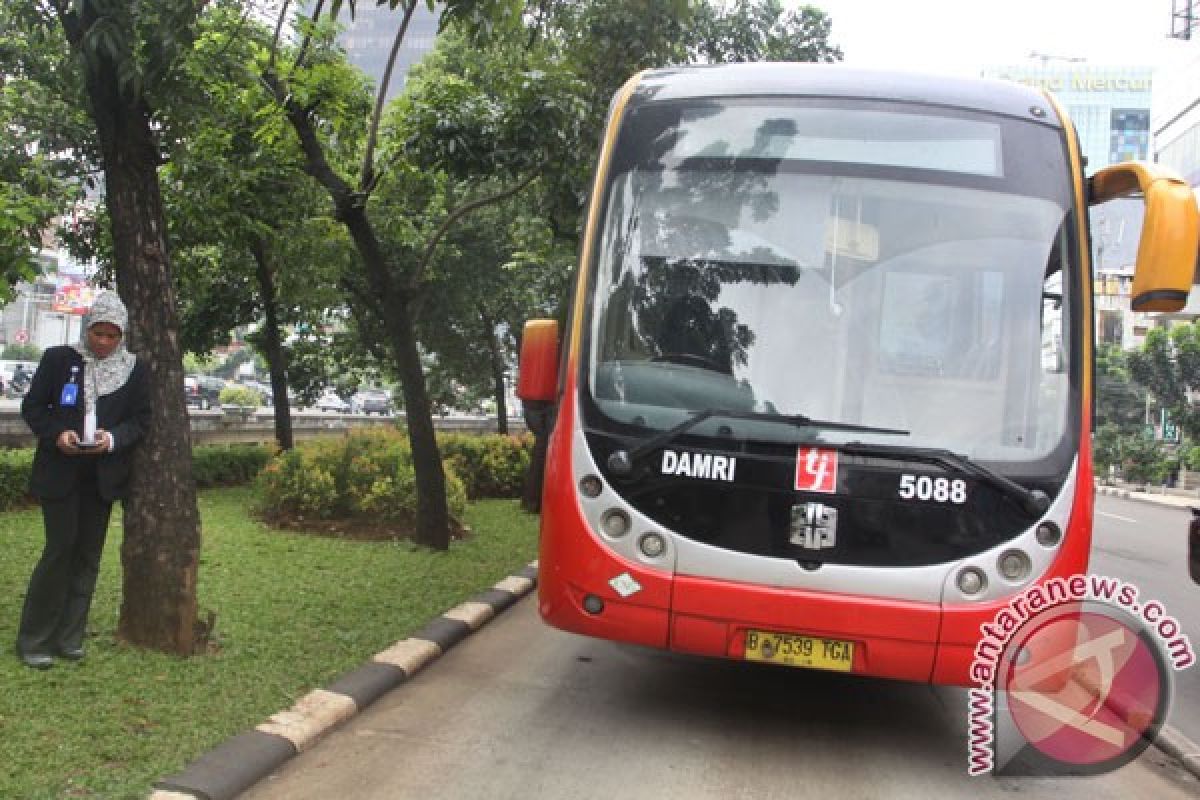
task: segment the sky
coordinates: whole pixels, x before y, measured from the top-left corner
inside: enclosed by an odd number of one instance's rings
[[[812,4],[833,17],[831,41],[842,48],[846,65],[875,68],[903,69],[976,76],[984,66],[1039,64],[1028,57],[1032,51],[1063,58],[1086,59],[1090,65],[1162,67],[1200,51],[1200,38],[1188,43],[1170,38],[1172,0],[904,0],[797,0],[789,5]],[[1062,67],[1069,62],[1050,61]]]

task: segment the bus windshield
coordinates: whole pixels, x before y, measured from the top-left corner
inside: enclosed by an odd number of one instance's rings
[[[821,430],[822,442],[872,441],[951,450],[976,460],[1031,462],[1045,458],[1068,437],[1072,376],[1070,323],[1074,244],[1069,179],[1060,131],[1036,122],[895,103],[766,99],[653,102],[635,110],[623,124],[606,188],[590,303],[587,389],[600,420],[662,431],[698,412],[715,409],[793,415],[908,432],[900,439],[885,432]],[[810,440],[818,435],[756,415],[739,424],[713,418],[695,427],[695,434],[784,442]]]

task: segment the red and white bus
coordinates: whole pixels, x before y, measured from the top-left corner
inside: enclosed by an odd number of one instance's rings
[[[1093,318],[1088,206],[1120,196],[1142,195],[1147,208],[1133,290],[1135,310],[1176,310],[1187,300],[1197,256],[1198,208],[1188,185],[1150,164],[1122,163],[1086,177],[1074,127],[1052,95],[1011,83],[863,72],[836,65],[754,64],[649,71],[632,78],[614,98],[598,161],[568,323],[532,320],[525,329],[518,394],[529,404],[552,407],[543,498],[539,579],[539,611],[550,624],[582,634],[708,656],[755,660],[933,683],[965,684],[980,628],[1011,597],[1037,582],[1087,571],[1092,523]]]

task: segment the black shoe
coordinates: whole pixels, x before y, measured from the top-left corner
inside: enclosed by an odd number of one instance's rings
[[[35,669],[42,670],[50,669],[54,664],[54,660],[50,655],[42,654],[21,654],[20,659],[25,666]]]
[[[81,661],[85,656],[85,650],[82,646],[74,648],[60,648],[58,654],[64,659],[72,661]]]

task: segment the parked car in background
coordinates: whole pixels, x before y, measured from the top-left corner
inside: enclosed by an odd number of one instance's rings
[[[341,413],[347,413],[350,409],[349,404],[344,400],[332,388],[326,388],[316,402],[314,406],[318,411],[329,411]]]
[[[351,413],[369,414],[376,413],[383,415],[389,415],[392,411],[392,402],[390,393],[384,389],[376,388],[369,388],[358,391],[351,399],[350,407]]]
[[[184,383],[185,400],[188,406],[204,410],[220,406],[219,395],[225,385],[225,381],[211,376],[197,375],[185,376]]]

